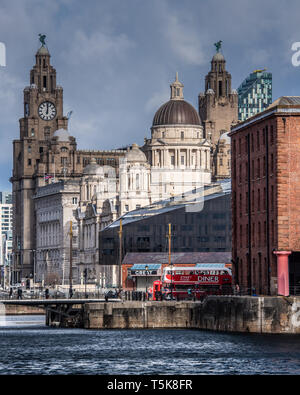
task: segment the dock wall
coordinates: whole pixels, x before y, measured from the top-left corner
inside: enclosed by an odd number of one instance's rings
[[[241,296],[209,296],[202,302],[173,302],[169,301],[159,302],[152,301],[142,302],[102,303],[88,303],[84,306],[81,326],[88,329],[123,329],[156,328],[180,328],[201,329],[217,331],[264,333],[300,333],[300,297],[263,297]]]
[[[6,315],[44,315],[46,311],[42,308],[33,306],[19,305],[9,305],[1,304],[0,309],[1,314]]]

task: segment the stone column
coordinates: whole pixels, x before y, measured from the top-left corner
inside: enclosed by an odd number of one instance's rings
[[[278,295],[281,295],[288,296],[290,292],[289,291],[289,272],[288,257],[291,253],[291,251],[274,251],[274,253],[277,257],[277,274],[278,292],[277,290]]]

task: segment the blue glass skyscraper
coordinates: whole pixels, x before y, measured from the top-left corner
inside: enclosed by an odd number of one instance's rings
[[[238,119],[242,121],[266,109],[272,102],[272,73],[266,72],[264,68],[263,70],[256,70],[251,73],[241,84],[238,89]]]

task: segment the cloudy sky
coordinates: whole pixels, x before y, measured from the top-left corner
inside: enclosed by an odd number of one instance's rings
[[[144,137],[149,137],[153,116],[158,107],[169,99],[169,86],[178,70],[180,80],[184,85],[184,98],[197,108],[197,96],[204,88],[204,78],[210,67],[210,62],[215,50],[213,43],[219,40],[224,41],[222,50],[227,62],[227,69],[232,75],[232,88],[237,88],[244,78],[256,68],[266,68],[273,73],[273,100],[282,95],[300,95],[300,67],[294,67],[291,62],[293,43],[300,41],[299,21],[300,3],[296,0],[274,4],[272,0],[64,0],[0,0],[0,42],[5,43],[7,53],[6,68],[0,67],[0,190],[12,188],[8,180],[12,172],[12,141],[19,138],[19,120],[23,115],[23,89],[29,82],[29,72],[35,61],[35,53],[39,47],[38,34],[44,32],[51,57],[51,61],[57,72],[57,82],[64,87],[64,112],[73,111],[68,131],[77,139],[79,149],[111,149],[133,143],[143,144]]]

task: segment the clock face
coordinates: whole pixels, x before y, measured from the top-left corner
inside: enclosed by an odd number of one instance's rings
[[[41,119],[48,121],[54,119],[56,115],[56,110],[55,106],[52,102],[46,101],[42,103],[41,103],[38,109],[38,113]]]

